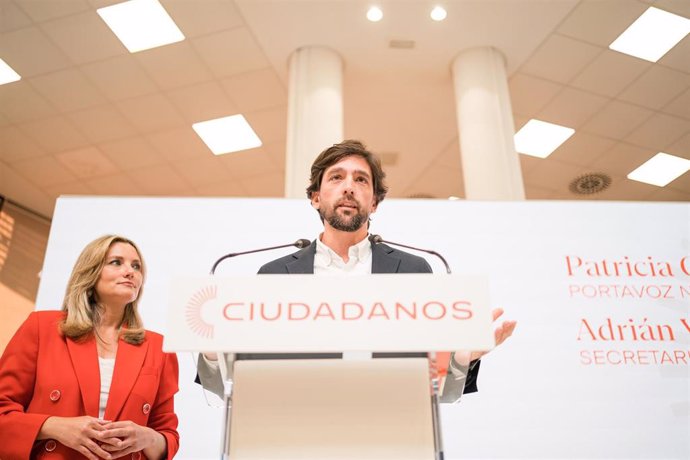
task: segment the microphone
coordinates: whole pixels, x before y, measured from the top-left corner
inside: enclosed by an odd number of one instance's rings
[[[442,255],[437,252],[432,250],[419,248],[407,245],[385,240],[379,235],[374,234],[370,234],[368,238],[372,245],[376,244],[383,243],[389,244],[414,250],[427,253],[435,256],[439,258],[443,263],[446,269],[447,274],[451,274],[451,270],[446,260]]]
[[[311,241],[307,239],[299,239],[294,242],[287,244],[263,248],[256,249],[245,251],[227,254],[221,257],[215,261],[210,272],[213,276],[217,267],[223,260],[234,257],[242,255],[267,251],[279,249],[289,247],[295,247],[301,249],[307,247],[311,244]]]

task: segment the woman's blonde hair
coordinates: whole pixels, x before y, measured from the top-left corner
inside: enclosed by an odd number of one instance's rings
[[[137,309],[138,301],[142,294],[143,284],[145,277],[145,265],[138,247],[129,239],[115,235],[105,235],[89,243],[80,254],[73,268],[67,287],[62,307],[66,315],[60,324],[60,330],[66,336],[75,340],[84,339],[92,333],[96,333],[95,327],[100,323],[103,311],[103,307],[97,301],[95,287],[100,277],[110,247],[116,243],[125,243],[131,245],[136,251],[141,262],[142,282],[137,298],[126,306],[122,321],[120,334],[123,340],[131,344],[139,344],[143,342],[145,334],[142,321]]]

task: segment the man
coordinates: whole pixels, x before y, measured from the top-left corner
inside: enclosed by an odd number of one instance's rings
[[[386,196],[385,174],[378,159],[359,141],[347,140],[323,150],[312,165],[307,196],[323,222],[324,231],[310,246],[294,253],[269,262],[260,268],[259,274],[299,274],[312,273],[317,275],[333,273],[350,274],[395,273],[428,273],[432,271],[425,259],[381,244],[372,245],[368,238],[369,218]],[[455,352],[453,356],[441,401],[446,402],[457,401],[463,393],[477,391],[476,381],[482,352]],[[199,361],[199,374],[205,387],[219,394],[222,387],[218,380],[214,354],[206,354]],[[511,335],[515,327],[515,321],[505,321],[496,329],[496,345],[500,344]],[[315,357],[340,357],[340,354],[323,354]],[[502,310],[494,310],[494,321],[502,314]],[[396,354],[375,354],[374,357],[397,356]],[[253,358],[271,357],[266,355],[248,355]],[[216,385],[209,383],[216,380]]]

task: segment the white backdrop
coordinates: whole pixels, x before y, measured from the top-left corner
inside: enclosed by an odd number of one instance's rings
[[[372,219],[371,231],[390,240],[437,250],[447,258],[455,273],[489,275],[491,304],[505,308],[507,317],[518,320],[517,332],[506,344],[483,359],[478,393],[465,396],[459,405],[442,407],[442,419],[446,458],[690,458],[690,263],[690,205],[663,203],[541,202],[485,202],[406,200],[386,200]],[[141,247],[149,272],[140,308],[147,328],[164,333],[171,277],[207,274],[215,258],[225,253],[292,242],[299,238],[314,239],[322,225],[307,200],[263,199],[127,198],[63,197],[57,203],[37,300],[37,309],[58,309],[73,262],[87,242],[105,233],[118,233],[133,239]],[[201,389],[193,383],[194,363],[192,355],[180,354],[180,391],[175,402],[180,421],[181,448],[178,458],[217,459],[222,411],[207,406]],[[291,251],[282,250],[228,260],[218,269],[217,274],[252,274],[265,262]],[[436,273],[444,273],[439,261],[427,257]]]

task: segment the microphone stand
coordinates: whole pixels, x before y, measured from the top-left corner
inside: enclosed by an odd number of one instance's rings
[[[449,265],[444,257],[436,251],[432,250],[419,248],[403,244],[385,240],[379,235],[374,234],[370,234],[368,238],[372,244],[377,244],[382,243],[389,244],[405,248],[427,253],[433,255],[437,257],[441,260],[445,267],[447,275],[452,273]]]
[[[225,357],[225,353],[218,351],[218,363],[223,385],[224,401],[224,426],[221,443],[222,449],[221,460],[229,459],[230,445],[231,408],[232,402],[232,383],[228,376],[228,364]],[[245,251],[226,254],[215,261],[210,271],[210,275],[215,275],[215,271],[220,263],[224,260],[238,256],[243,255],[291,247],[295,247],[302,249],[310,245],[311,241],[307,239],[298,239],[293,243]]]
[[[431,403],[434,440],[437,460],[444,460],[444,455],[442,437],[440,425],[439,390],[439,376],[436,352],[428,352],[428,357],[430,361],[430,377],[432,390]],[[379,235],[371,234],[368,238],[373,245],[381,243],[389,244],[430,254],[439,258],[445,266],[447,275],[452,273],[449,265],[444,257],[434,250],[424,249],[390,241],[385,240]],[[454,359],[452,353],[450,359]]]

